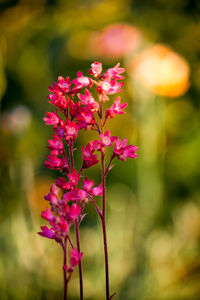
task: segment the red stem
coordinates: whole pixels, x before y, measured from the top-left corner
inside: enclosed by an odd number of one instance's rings
[[[102,186],[103,190],[102,201],[102,219],[101,217],[102,224],[103,236],[104,248],[105,264],[105,268],[106,286],[106,300],[109,300],[110,295],[109,290],[109,273],[108,254],[107,243],[106,224],[106,185],[105,166],[105,155],[103,151],[101,153],[101,159],[102,177]]]
[[[80,260],[79,265],[79,279],[80,295],[80,300],[83,300],[83,282],[82,267],[82,263]],[[76,239],[77,245],[77,249],[80,254],[80,246],[79,231],[79,227],[78,220],[75,220]],[[69,146],[70,161],[71,165],[71,171],[74,167],[74,163],[73,152],[73,143],[70,143]]]
[[[80,300],[83,300],[83,283],[82,268],[82,262],[80,259],[79,266],[79,277],[80,293]],[[80,254],[80,245],[79,230],[79,226],[77,218],[75,221],[76,236],[77,248],[77,249]]]
[[[102,198],[102,215],[101,219],[102,223],[103,239],[104,247],[105,267],[106,289],[106,300],[109,300],[110,296],[109,287],[109,271],[108,254],[107,243],[106,224],[106,183],[105,164],[105,157],[104,148],[102,148],[101,151],[101,167],[102,187],[103,191]],[[100,98],[100,109],[99,114],[100,118],[101,130],[101,134],[104,134],[104,128],[103,115],[103,111],[102,98]]]
[[[67,287],[68,283],[67,278],[67,270],[66,272],[65,268],[63,268],[63,272],[64,284],[64,300],[67,300]],[[68,265],[67,264],[67,238],[65,238],[65,243],[63,247],[64,255],[63,267],[64,266]]]

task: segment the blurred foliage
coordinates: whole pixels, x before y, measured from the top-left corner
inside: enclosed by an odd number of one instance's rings
[[[92,61],[99,59],[103,62],[105,67],[112,66],[119,61],[128,67],[143,50],[155,43],[165,44],[185,59],[190,66],[190,89],[176,99],[152,94],[136,81],[131,71],[126,75],[125,90],[122,98],[129,102],[129,110],[126,115],[111,120],[110,124],[113,135],[126,136],[130,143],[139,144],[140,149],[138,161],[118,162],[108,177],[108,226],[110,265],[111,291],[117,291],[115,298],[123,300],[200,300],[200,260],[199,256],[200,240],[200,191],[199,187],[200,175],[200,123],[199,119],[200,103],[200,4],[198,0],[92,0],[20,0],[0,0],[0,98],[1,104],[0,137],[1,141],[0,154],[1,167],[0,172],[0,300],[62,299],[61,251],[53,242],[41,238],[36,234],[41,223],[40,212],[45,206],[44,195],[48,193],[50,184],[55,181],[57,173],[44,169],[43,164],[47,150],[47,140],[51,133],[43,124],[42,118],[46,111],[51,109],[46,98],[48,93],[47,88],[60,75],[74,77],[78,69],[87,72]],[[103,299],[104,291],[103,249],[100,225],[92,207],[87,207],[89,213],[82,223],[81,236],[82,249],[84,253],[84,282],[86,299],[94,300]],[[105,45],[102,38],[105,28],[116,23],[124,23],[134,27],[140,35],[140,42],[133,53],[123,53],[124,57],[105,57],[100,50]],[[74,273],[70,286],[70,299],[78,299],[78,275]],[[99,182],[99,171],[93,167],[89,176]],[[79,138],[79,143],[86,143],[84,133]],[[118,33],[116,45],[125,37]],[[77,153],[77,164],[80,159]]]

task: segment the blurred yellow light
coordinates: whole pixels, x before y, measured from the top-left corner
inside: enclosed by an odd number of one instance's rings
[[[185,93],[189,86],[189,75],[190,71],[189,66],[185,59],[173,51],[169,48],[163,45],[158,44],[149,48],[143,52],[137,57],[132,66],[131,69],[134,75],[139,82],[149,90],[155,94],[160,95],[171,97],[177,97]]]

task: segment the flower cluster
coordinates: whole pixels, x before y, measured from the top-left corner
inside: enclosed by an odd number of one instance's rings
[[[118,115],[123,114],[127,103],[121,103],[119,95],[115,100],[113,104],[106,110],[103,109],[103,103],[109,100],[108,95],[119,93],[122,89],[124,76],[120,75],[124,72],[124,68],[121,68],[119,63],[102,74],[102,64],[98,62],[93,62],[88,73],[93,77],[84,76],[82,72],[78,71],[77,78],[70,81],[69,77],[64,78],[59,75],[58,82],[54,82],[52,87],[48,87],[51,94],[48,97],[50,103],[56,107],[55,111],[47,112],[44,118],[46,125],[51,125],[54,132],[51,139],[48,141],[50,153],[45,162],[46,167],[52,169],[59,170],[61,175],[51,187],[50,193],[44,197],[49,202],[49,206],[42,212],[41,216],[49,222],[50,227],[45,226],[41,226],[41,230],[40,235],[49,239],[53,239],[62,246],[64,253],[64,262],[63,269],[66,275],[66,281],[68,281],[73,271],[74,266],[81,264],[82,253],[80,251],[80,247],[78,230],[81,221],[84,216],[83,211],[86,203],[93,203],[101,219],[105,218],[105,212],[99,208],[95,200],[95,196],[103,196],[105,193],[105,177],[112,167],[111,164],[115,158],[124,161],[128,158],[136,158],[137,146],[127,145],[127,139],[121,141],[119,137],[111,135],[109,130],[104,130],[108,120]],[[112,146],[113,148],[107,168],[103,168],[102,181],[98,186],[94,187],[94,180],[91,180],[85,176],[85,170],[99,163],[97,152],[100,152],[103,160],[106,152],[106,148]],[[97,132],[97,139],[91,141],[82,147],[82,162],[77,170],[74,164],[74,146],[78,133],[82,130],[93,130]],[[77,248],[74,246],[70,237],[70,226],[75,226],[76,230]],[[71,248],[69,264],[67,264],[67,260],[68,244]],[[94,98],[91,91],[95,89],[98,96],[98,100]]]

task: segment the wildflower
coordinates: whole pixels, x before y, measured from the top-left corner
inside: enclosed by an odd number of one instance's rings
[[[97,155],[95,155],[93,154],[94,150],[91,150],[91,148],[89,144],[85,147],[86,148],[82,147],[82,153],[83,163],[83,167],[81,168],[88,168],[98,163]]]
[[[74,86],[71,92],[74,93],[78,92],[81,88],[90,86],[92,85],[92,81],[91,78],[85,76],[84,77],[82,72],[78,71],[77,74],[77,78],[73,80],[72,79],[72,83],[76,86]]]
[[[114,79],[123,80],[125,77],[119,74],[124,73],[125,69],[123,68],[118,67],[120,66],[120,63],[117,64],[117,65],[112,68],[110,68],[101,76],[105,79],[109,81],[112,79]]]
[[[127,139],[122,140],[122,141],[118,138],[116,138],[114,150],[113,148],[113,154],[119,158],[120,160],[125,161],[126,161],[126,158],[135,158],[139,156],[135,153],[138,149],[138,147],[134,145],[128,145],[127,147]]]
[[[83,254],[82,252],[80,253],[76,250],[78,249],[73,248],[71,251],[70,263],[72,267],[78,265],[81,259]]]
[[[85,95],[81,94],[78,94],[78,98],[80,99],[82,104],[86,106],[88,110],[92,110],[90,111],[94,112],[98,111],[99,107],[99,105],[94,99],[88,89],[85,89]]]
[[[122,110],[129,104],[125,103],[120,104],[120,96],[118,96],[115,100],[112,106],[106,110],[106,111],[105,115],[107,119],[115,117],[116,114],[122,114],[126,113]]]
[[[114,79],[110,81],[106,80],[104,80],[100,82],[97,88],[97,92],[100,94],[106,94],[106,95],[118,93],[119,92],[123,90],[121,89],[124,84],[123,82],[118,82],[116,81],[118,80]]]
[[[101,74],[102,70],[102,64],[96,61],[95,62],[91,64],[91,68],[88,73],[91,75],[92,75],[96,78]]]
[[[51,239],[56,239],[56,236],[54,232],[46,226],[41,226],[41,230],[43,231],[39,232],[38,233],[38,234],[44,237]]]
[[[110,132],[108,129],[105,134],[100,134],[101,144],[102,147],[108,147],[112,145],[116,138],[116,137],[113,136],[113,137],[110,136]]]
[[[51,125],[56,126],[60,123],[60,119],[58,115],[56,113],[52,112],[46,112],[46,114],[47,116],[42,119],[46,122],[46,125]]]

